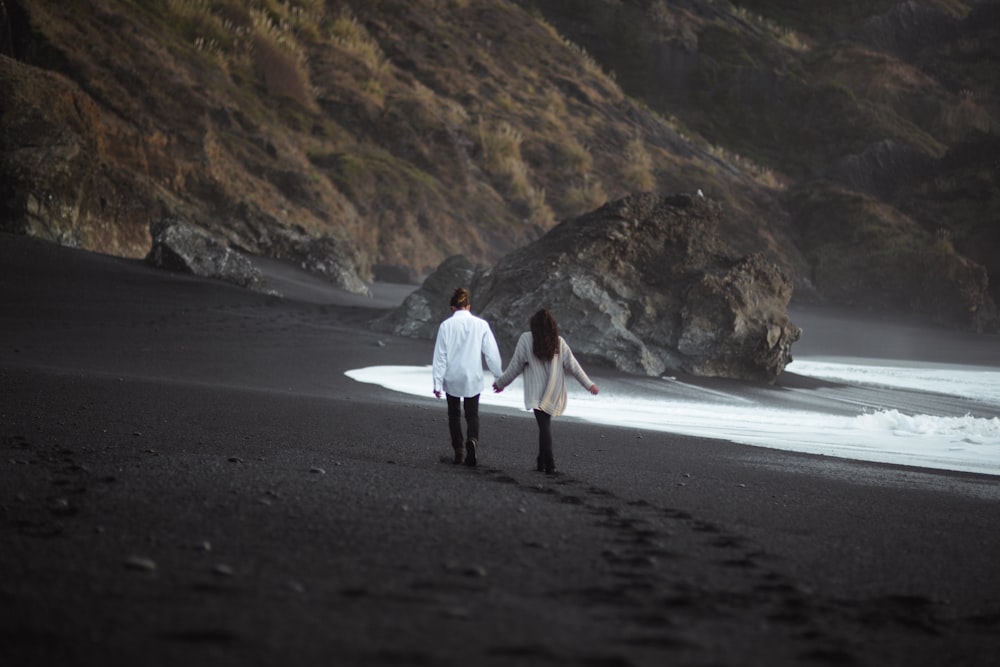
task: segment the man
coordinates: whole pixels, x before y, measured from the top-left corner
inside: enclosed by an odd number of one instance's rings
[[[483,385],[482,357],[495,377],[502,373],[501,359],[497,343],[487,322],[471,314],[469,292],[464,288],[456,288],[449,303],[453,314],[441,323],[437,335],[433,359],[433,394],[440,399],[443,390],[447,396],[449,428],[454,454],[453,463],[475,466],[479,434],[479,400]],[[461,416],[463,404],[468,438],[463,437]]]

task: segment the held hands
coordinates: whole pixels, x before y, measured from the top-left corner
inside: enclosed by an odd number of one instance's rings
[[[501,393],[503,390],[503,388],[498,387],[496,383],[494,382],[492,386],[495,393]]]
[[[433,390],[433,395],[434,393],[435,397],[440,399],[441,397],[441,391],[439,390]]]

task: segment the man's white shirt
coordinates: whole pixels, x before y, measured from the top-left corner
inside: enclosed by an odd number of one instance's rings
[[[485,358],[489,370],[497,377],[503,372],[498,346],[488,323],[464,308],[456,311],[440,325],[437,335],[432,368],[434,391],[444,390],[449,395],[460,397],[471,397],[482,393],[484,383],[482,358]]]

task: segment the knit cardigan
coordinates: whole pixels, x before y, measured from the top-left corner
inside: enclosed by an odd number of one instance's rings
[[[523,332],[519,338],[512,358],[507,368],[495,382],[496,386],[501,389],[505,388],[517,377],[523,373],[524,395],[525,408],[529,410],[539,409],[553,416],[558,416],[565,410],[567,399],[565,375],[568,371],[588,391],[594,384],[584,371],[574,356],[570,348],[563,338],[559,337],[559,352],[551,362],[538,359],[533,352],[533,337],[531,332]]]

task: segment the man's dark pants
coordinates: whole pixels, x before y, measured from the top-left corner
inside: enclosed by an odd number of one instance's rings
[[[463,449],[468,441],[479,441],[479,403],[480,395],[462,398],[446,394],[448,409],[449,428],[453,449]],[[463,438],[462,421],[462,404],[464,400],[464,413],[467,426],[467,437]]]

